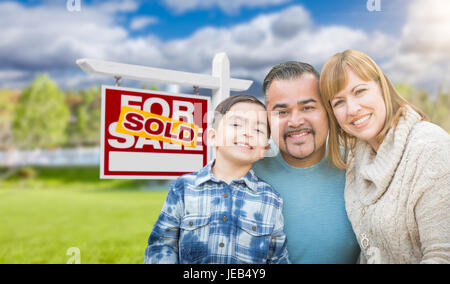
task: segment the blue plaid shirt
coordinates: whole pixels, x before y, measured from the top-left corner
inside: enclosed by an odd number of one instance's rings
[[[257,177],[252,169],[243,177],[228,184],[213,177],[211,169],[213,162],[209,164],[198,172],[182,176],[175,181],[171,187],[159,217],[148,240],[148,246],[145,253],[145,263],[183,263],[188,264],[219,263],[223,264],[258,263],[289,263],[286,245],[287,241],[283,228],[284,224],[282,213],[282,198],[271,186]]]

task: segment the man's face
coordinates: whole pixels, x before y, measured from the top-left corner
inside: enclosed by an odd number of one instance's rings
[[[325,152],[325,145],[328,132],[328,121],[325,109],[319,97],[318,83],[316,77],[312,74],[305,74],[300,77],[289,80],[274,80],[267,91],[267,107],[269,114],[269,122],[272,132],[272,137],[274,141],[279,147],[282,154],[286,161],[296,163],[297,160],[309,161],[315,164],[321,160]]]

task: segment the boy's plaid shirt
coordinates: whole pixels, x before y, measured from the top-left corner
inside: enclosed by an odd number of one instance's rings
[[[214,178],[211,168],[214,163],[210,163],[198,172],[185,175],[177,179],[171,187],[159,217],[148,240],[148,246],[145,253],[145,263],[226,263],[230,264],[241,263],[289,263],[286,246],[287,240],[283,229],[284,223],[282,213],[282,198],[271,186],[255,176],[251,169],[243,178],[235,180],[229,185]]]

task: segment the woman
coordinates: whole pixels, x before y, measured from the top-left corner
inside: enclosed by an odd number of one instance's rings
[[[341,169],[347,169],[345,195],[347,212],[361,248],[360,263],[450,263],[450,137],[448,133],[436,125],[429,122],[426,115],[401,97],[395,90],[392,84],[374,61],[363,53],[355,50],[347,50],[330,58],[323,68],[320,80],[320,89],[330,121],[330,127],[328,156],[330,163]],[[345,159],[341,156],[343,147]]]

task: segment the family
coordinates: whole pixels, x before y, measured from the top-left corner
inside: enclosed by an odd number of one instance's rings
[[[450,137],[447,132],[429,121],[427,115],[399,95],[386,75],[368,55],[356,50],[347,50],[333,56],[325,63],[320,74],[309,64],[291,61],[277,65],[270,70],[263,82],[265,105],[250,95],[238,95],[228,98],[217,106],[212,129],[208,129],[208,144],[214,147],[216,158],[200,171],[182,176],[173,183],[159,217],[150,235],[145,253],[145,263],[223,263],[230,264],[253,263],[305,263],[418,264],[450,263]],[[270,147],[277,150],[273,156],[265,155]]]

